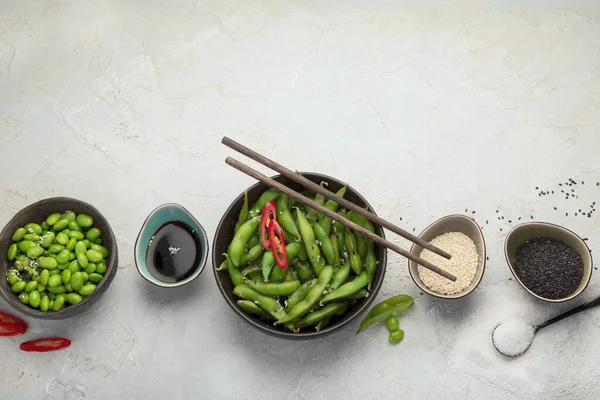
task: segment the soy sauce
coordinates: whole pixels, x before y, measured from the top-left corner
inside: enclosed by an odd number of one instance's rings
[[[164,282],[172,283],[181,281],[192,275],[201,258],[201,244],[198,235],[187,225],[179,221],[174,221],[161,226],[151,239],[146,255],[146,264],[149,272],[156,278]]]

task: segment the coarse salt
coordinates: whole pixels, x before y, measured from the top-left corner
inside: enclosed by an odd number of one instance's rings
[[[457,278],[455,283],[419,265],[417,268],[418,273],[425,286],[434,292],[447,295],[461,292],[469,286],[473,280],[477,270],[478,260],[478,256],[476,247],[473,241],[466,234],[459,232],[448,232],[433,239],[430,243],[440,249],[445,251],[451,255],[451,259],[449,260],[426,249],[421,252],[420,257],[453,275]]]

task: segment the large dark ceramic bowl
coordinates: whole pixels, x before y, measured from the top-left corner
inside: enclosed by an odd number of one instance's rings
[[[89,204],[79,200],[63,197],[42,200],[28,206],[16,214],[3,229],[0,235],[0,295],[13,307],[25,315],[40,319],[55,320],[68,318],[79,314],[89,309],[103,296],[114,278],[118,268],[118,251],[115,236],[107,220],[96,208]],[[51,311],[43,312],[21,303],[16,294],[11,291],[11,287],[6,279],[6,272],[12,267],[13,262],[7,260],[6,256],[8,248],[12,243],[12,236],[16,229],[25,225],[30,222],[41,224],[51,213],[62,212],[70,210],[77,214],[82,212],[94,217],[94,226],[100,229],[102,233],[103,246],[108,249],[109,254],[106,260],[107,269],[102,279],[92,294],[76,305],[69,305],[56,312]]]
[[[333,320],[328,327],[318,332],[314,331],[303,331],[299,333],[294,333],[287,331],[281,326],[274,326],[272,322],[262,320],[243,312],[237,305],[238,298],[233,294],[233,286],[227,270],[217,271],[216,269],[225,259],[224,255],[230,242],[233,237],[234,229],[240,211],[243,204],[243,192],[232,203],[223,216],[217,228],[213,242],[212,260],[215,277],[219,288],[228,305],[242,318],[255,328],[272,336],[287,339],[303,340],[321,338],[341,330],[364,312],[373,302],[383,283],[386,265],[386,249],[376,244],[375,249],[378,265],[371,292],[368,297],[352,306],[341,316]],[[313,173],[302,173],[303,176],[316,183],[323,181],[328,182],[328,189],[335,192],[345,184],[340,181],[329,176]],[[344,198],[358,205],[374,211],[364,198],[353,188],[349,187]],[[249,204],[253,204],[268,187],[260,182],[247,189]],[[278,174],[274,179],[299,192],[305,190],[302,186]],[[378,235],[384,237],[384,232],[380,227],[376,227]]]

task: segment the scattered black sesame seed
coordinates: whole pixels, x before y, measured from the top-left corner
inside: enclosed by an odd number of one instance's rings
[[[489,224],[489,220],[486,220],[486,224]]]
[[[534,188],[537,190],[540,188],[538,187]]]
[[[554,191],[552,191],[552,194],[554,194]]]
[[[532,215],[529,217],[532,219],[534,219]]]
[[[512,223],[512,220],[508,220],[509,223]]]
[[[413,228],[413,232],[415,232],[416,228]]]
[[[500,231],[502,231],[502,228],[500,228]]]
[[[579,215],[577,214],[579,213],[575,213],[575,216]]]
[[[568,212],[567,211],[566,216],[568,216]]]
[[[496,213],[500,212],[498,211],[500,210],[496,210]]]
[[[554,210],[557,210],[557,207],[554,207]]]
[[[472,211],[472,214],[475,214],[476,212],[477,211]]]
[[[585,241],[588,241],[589,239],[586,237],[581,240]]]
[[[521,220],[521,217],[519,217],[518,220]]]
[[[468,212],[468,209],[465,209],[465,213]]]
[[[584,182],[584,181],[582,181],[581,183],[583,186]]]
[[[509,280],[512,280],[512,278],[509,278]]]
[[[562,187],[563,186],[562,183],[558,183],[560,184],[558,185]]]
[[[486,257],[486,260],[489,260],[489,257]]]

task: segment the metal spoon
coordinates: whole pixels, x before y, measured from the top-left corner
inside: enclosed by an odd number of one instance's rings
[[[516,357],[521,355],[527,351],[530,347],[534,339],[536,334],[542,329],[547,327],[563,319],[583,311],[587,310],[596,306],[600,305],[600,297],[599,297],[589,302],[583,304],[564,313],[559,315],[536,326],[533,326],[533,334],[530,343],[520,353],[516,354],[506,354],[501,351],[498,347],[494,341],[494,333],[501,324],[497,325],[492,332],[492,341],[496,350],[505,356],[510,357]]]

